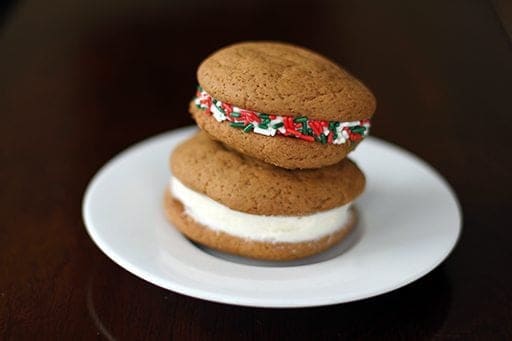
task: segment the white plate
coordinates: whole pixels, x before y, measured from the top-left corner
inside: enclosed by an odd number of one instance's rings
[[[401,287],[427,274],[444,260],[455,245],[461,230],[461,213],[456,197],[444,179],[430,166],[410,153],[381,140],[369,136],[352,155],[367,176],[367,189],[357,202],[360,218],[356,232],[337,248],[303,261],[287,263],[256,262],[201,249],[177,232],[164,217],[162,204],[163,194],[169,180],[168,159],[170,152],[177,144],[195,131],[194,127],[187,127],[148,139],[124,151],[104,166],[89,183],[83,202],[83,216],[89,234],[102,251],[115,262],[132,273],[154,284],[179,293],[212,301],[248,306],[271,307],[301,307],[325,305],[353,301],[381,294]]]

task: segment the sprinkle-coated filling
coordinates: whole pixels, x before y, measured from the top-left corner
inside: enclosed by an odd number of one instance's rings
[[[323,144],[332,144],[357,143],[369,134],[370,123],[370,119],[348,122],[341,122],[309,119],[304,116],[286,116],[262,113],[237,107],[214,98],[200,87],[198,87],[194,101],[197,108],[201,109],[207,114],[212,116],[219,122],[228,121],[231,127],[242,130],[247,133],[252,132],[268,136],[274,136],[278,135],[298,138],[310,142],[319,142]]]

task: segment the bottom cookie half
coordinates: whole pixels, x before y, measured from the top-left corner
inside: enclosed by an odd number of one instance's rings
[[[319,239],[310,241],[289,243],[283,242],[266,242],[240,238],[220,231],[216,231],[198,223],[186,214],[183,206],[181,202],[173,198],[167,189],[164,198],[164,207],[167,218],[186,236],[190,239],[196,242],[216,250],[245,257],[264,260],[270,260],[281,261],[298,259],[310,256],[322,252],[335,245],[345,238],[354,227],[357,220],[355,209],[351,209],[351,213],[350,218],[346,225],[340,227],[337,231]]]

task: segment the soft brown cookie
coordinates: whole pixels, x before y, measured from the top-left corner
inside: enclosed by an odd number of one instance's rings
[[[189,188],[210,198],[234,210],[260,215],[302,216],[339,207],[353,201],[364,189],[366,177],[352,161],[345,159],[331,166],[310,170],[288,170],[273,166],[228,149],[222,144],[209,138],[204,132],[200,132],[177,147],[172,154],[170,164],[173,175]]]
[[[241,108],[272,114],[307,116],[312,119],[335,121],[351,121],[369,118],[373,115],[376,105],[375,99],[371,92],[357,79],[345,70],[326,58],[310,50],[289,44],[274,42],[245,42],[224,47],[211,55],[199,66],[197,74],[199,84],[212,96],[224,102],[233,104]]]
[[[194,241],[220,251],[251,258],[266,260],[272,260],[281,261],[297,259],[307,257],[321,252],[338,243],[345,238],[354,227],[357,219],[354,209],[352,210],[350,219],[346,224],[333,233],[316,240],[304,242],[286,243],[281,242],[277,243],[265,242],[244,239],[221,232],[215,231],[194,221],[184,211],[183,205],[178,201],[172,198],[171,194],[167,189],[164,199],[164,207],[166,215],[171,222],[186,236]]]

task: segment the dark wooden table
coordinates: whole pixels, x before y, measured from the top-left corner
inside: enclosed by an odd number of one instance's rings
[[[512,44],[508,34],[511,5],[503,1],[323,1],[215,1],[90,1],[82,0],[26,1],[13,5],[0,22],[0,339],[89,339],[93,338],[124,339],[309,339],[465,339],[512,340],[512,234],[511,224]],[[195,68],[208,53],[225,44],[247,39],[276,39],[298,43],[320,51],[349,68],[373,89],[380,103],[374,121],[373,134],[398,144],[426,159],[445,176],[459,196],[465,217],[462,237],[451,257],[430,274],[405,288],[371,299],[335,306],[304,309],[255,309],[212,303],[169,292],[135,277],[108,259],[87,236],[81,217],[81,202],[85,187],[98,168],[124,148],[146,137],[192,123],[186,109],[195,87]]]

